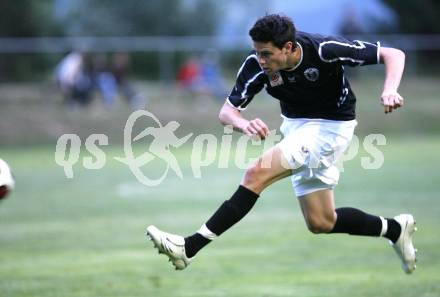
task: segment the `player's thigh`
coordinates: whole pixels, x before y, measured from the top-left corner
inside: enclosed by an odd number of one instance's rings
[[[270,149],[262,154],[247,170],[242,181],[242,185],[257,193],[260,193],[267,187],[278,180],[291,175],[292,171],[280,148],[277,146],[275,146]]]
[[[298,197],[298,199],[304,218],[309,229],[313,232],[320,233],[325,232],[329,232],[333,227],[336,220],[335,206],[334,202],[333,189],[323,189]]]

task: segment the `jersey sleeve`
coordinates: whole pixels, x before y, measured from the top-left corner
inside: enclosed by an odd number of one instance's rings
[[[331,63],[336,63],[344,65],[353,66],[379,64],[380,60],[379,56],[380,46],[380,42],[373,43],[357,40],[351,40],[341,37],[325,37],[319,44],[319,56],[324,62]]]
[[[235,85],[232,90],[230,94],[227,98],[227,102],[239,110],[244,110],[248,105],[256,94],[261,91],[264,86],[263,76],[265,75],[260,66],[258,62],[257,58],[255,54],[250,54],[246,59],[238,71]]]

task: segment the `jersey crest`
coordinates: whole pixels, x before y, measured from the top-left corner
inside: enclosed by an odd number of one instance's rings
[[[319,78],[319,70],[316,68],[309,68],[304,71],[304,75],[308,81],[314,82],[318,80]]]

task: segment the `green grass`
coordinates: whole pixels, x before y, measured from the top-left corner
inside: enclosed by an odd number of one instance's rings
[[[215,242],[199,253],[195,262],[185,271],[176,273],[163,255],[158,255],[144,236],[146,225],[154,224],[170,232],[192,234],[236,188],[244,171],[235,168],[221,169],[212,166],[202,169],[202,179],[194,179],[189,164],[190,151],[188,147],[176,150],[185,176],[183,181],[170,172],[167,179],[158,187],[146,188],[137,183],[128,168],[111,158],[122,154],[122,147],[105,147],[109,163],[101,170],[87,170],[78,165],[74,167],[74,179],[66,180],[62,168],[54,163],[54,147],[0,149],[0,156],[11,164],[18,184],[12,195],[0,203],[0,296],[100,296],[196,297],[223,296],[351,296],[435,297],[440,295],[440,238],[438,230],[440,223],[440,203],[438,199],[440,176],[437,166],[440,140],[432,138],[388,138],[388,145],[381,148],[385,156],[384,166],[379,170],[363,170],[359,158],[346,163],[336,194],[336,205],[358,207],[368,212],[389,216],[404,212],[412,212],[417,219],[419,228],[415,238],[420,257],[417,271],[411,276],[405,275],[396,256],[384,239],[336,235],[313,235],[307,231],[288,180],[281,181],[266,191],[251,213],[241,222]],[[151,175],[161,170],[161,164],[153,164],[146,169]],[[252,150],[249,155],[255,156],[258,151]],[[358,157],[367,156],[364,151]]]

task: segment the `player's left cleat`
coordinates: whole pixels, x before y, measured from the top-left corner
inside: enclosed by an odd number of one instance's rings
[[[412,273],[416,269],[416,265],[417,259],[416,260],[417,249],[415,249],[412,240],[413,232],[417,231],[416,222],[411,214],[402,214],[393,218],[401,225],[401,233],[398,239],[394,244],[390,242],[396,252],[400,258],[402,262],[402,267],[404,271],[408,274]]]
[[[182,270],[186,268],[190,263],[193,258],[187,258],[185,251],[185,239],[181,236],[172,234],[164,232],[152,225],[147,228],[146,234],[153,242],[155,248],[157,248],[160,254],[164,254],[168,256],[169,260],[174,266],[176,270]]]

